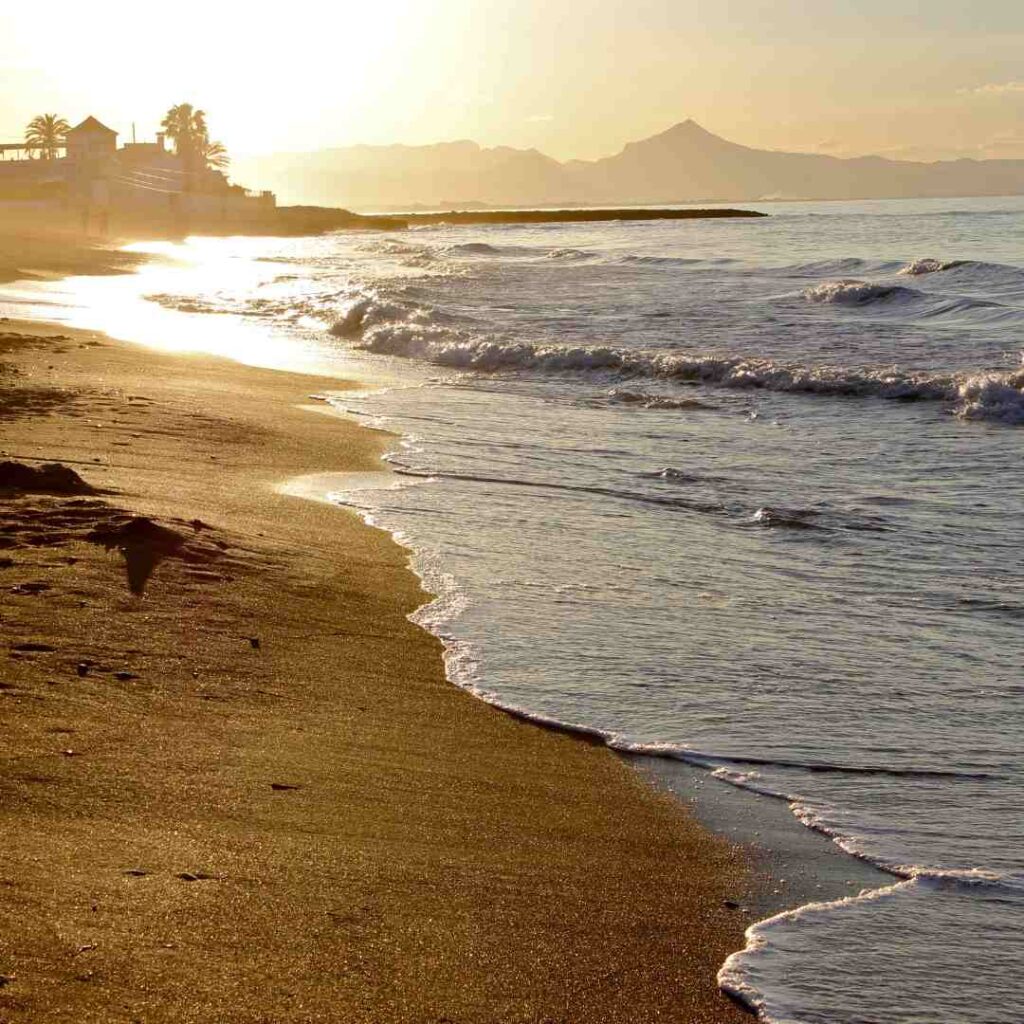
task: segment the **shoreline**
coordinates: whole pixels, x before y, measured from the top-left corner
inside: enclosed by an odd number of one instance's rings
[[[737,881],[735,870],[729,898],[723,902],[740,933],[719,968],[751,946],[751,937],[742,933],[776,915],[794,912],[806,904],[834,900],[893,883],[893,878],[837,848],[831,841],[804,827],[783,804],[711,780],[706,770],[683,763],[615,750],[603,736],[592,736],[557,722],[540,720],[521,710],[503,707],[449,679],[449,685],[521,723],[599,748],[635,771],[648,795],[668,792],[674,805],[714,838],[723,837],[731,844],[739,844],[746,882]],[[373,458],[373,468],[355,472],[322,471],[279,479],[273,489],[283,495],[323,501],[327,507],[338,505],[324,491],[328,482],[343,475],[345,492],[365,486],[380,487],[380,478],[393,475],[379,458],[388,445],[382,442]],[[381,436],[380,431],[362,425],[357,419],[327,405],[322,394],[299,396],[316,402],[294,404],[295,409],[347,424],[360,432]],[[101,246],[89,249],[95,264],[83,273],[132,273],[134,265],[120,266],[120,257],[127,256],[136,264],[147,258]],[[206,356],[169,356],[134,341],[113,343],[133,351],[142,360],[148,358],[223,363],[245,375],[251,367]],[[253,373],[308,378],[310,390],[342,392],[363,387],[363,382],[292,374],[287,371],[254,369]],[[13,322],[17,331],[57,330],[84,337],[106,337],[89,332],[31,321]],[[754,1005],[725,988],[718,993],[748,1013],[755,1013]],[[416,574],[424,594],[428,583]],[[0,334],[13,324],[0,322]],[[422,613],[429,601],[414,610]],[[401,547],[402,539],[388,537]],[[411,622],[417,622],[417,614],[410,613]],[[371,522],[367,529],[382,530]],[[416,572],[411,563],[405,572]]]
[[[73,1003],[77,1020],[107,1020],[116,1000],[147,1005],[147,1019],[330,1020],[341,999],[346,1019],[414,1020],[442,1012],[458,1020],[643,1020],[659,1014],[692,1021],[745,1019],[714,982],[721,961],[742,944],[742,925],[724,904],[744,873],[742,854],[691,821],[677,803],[654,792],[611,754],[509,718],[449,684],[442,670],[439,643],[404,618],[424,600],[402,548],[339,510],[271,493],[276,481],[337,466],[379,472],[380,432],[296,408],[306,394],[340,382],[153,352],[79,331],[10,321],[0,327],[20,375],[4,380],[52,404],[5,419],[5,457],[66,462],[107,493],[95,500],[182,529],[191,518],[211,523],[232,559],[229,571],[167,562],[158,568],[141,603],[129,596],[119,562],[64,528],[7,552],[5,617],[15,631],[3,706],[13,724],[4,879],[8,886],[0,1004],[14,1020],[32,1020]],[[68,513],[62,500],[20,494],[15,526]],[[294,629],[312,620],[347,624],[341,634],[294,640],[273,617]],[[361,962],[364,968],[325,978],[307,958],[312,934],[321,966]],[[271,961],[288,991],[258,991]],[[316,699],[291,693],[298,665]],[[383,785],[386,811],[361,795]],[[363,840],[338,827],[342,808]],[[316,836],[313,873],[302,836]],[[338,697],[357,688],[358,710]],[[344,893],[354,908],[340,911],[332,905]]]
[[[721,991],[745,1012],[757,1018],[766,1002],[757,991],[736,982],[736,965],[767,944],[763,934],[765,927],[822,906],[834,906],[907,883],[908,878],[842,848],[831,835],[810,827],[796,816],[789,800],[715,779],[711,768],[670,754],[615,745],[614,736],[599,729],[563,722],[510,704],[461,681],[448,659],[458,660],[459,652],[452,647],[438,621],[428,614],[433,605],[447,600],[417,563],[417,553],[402,535],[377,524],[373,512],[348,500],[361,491],[399,488],[411,485],[388,469],[380,473],[318,474],[289,483],[289,492],[356,512],[371,527],[388,533],[397,543],[411,551],[410,568],[432,600],[420,606],[409,618],[441,641],[449,683],[518,722],[563,735],[581,743],[610,752],[639,775],[652,790],[667,794],[715,836],[724,837],[742,849],[749,874],[727,904],[744,926],[744,944],[726,958],[716,975]],[[340,408],[310,407],[311,411],[328,412],[358,424],[364,421]],[[317,397],[330,403],[342,394]]]

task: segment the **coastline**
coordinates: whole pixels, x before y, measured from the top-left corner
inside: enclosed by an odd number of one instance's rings
[[[84,275],[97,276],[132,273],[145,261],[146,257],[117,248],[115,243],[89,239],[71,231],[57,231],[45,232],[21,230],[0,224],[0,284],[7,284],[20,280],[54,280],[69,276]]]
[[[40,394],[38,405],[5,420],[5,459],[63,461],[105,492],[98,501],[184,529],[192,519],[207,523],[225,558],[200,568],[170,558],[158,567],[142,601],[129,595],[121,561],[59,525],[8,551],[3,602],[12,657],[2,699],[12,741],[5,807],[4,906],[0,1004],[13,1021],[39,1019],[63,1009],[84,1020],[152,1020],[743,1020],[746,1016],[716,989],[715,974],[727,955],[742,947],[745,924],[725,905],[747,882],[744,854],[695,822],[673,799],[651,789],[612,752],[504,715],[447,683],[438,642],[406,618],[425,599],[402,548],[349,513],[274,490],[287,478],[329,471],[375,472],[386,435],[298,408],[310,394],[341,383],[203,358],[165,355],[79,331],[7,322],[0,331],[49,341],[6,340],[4,357],[21,371],[4,383]],[[61,498],[18,497],[19,528],[68,515]]]

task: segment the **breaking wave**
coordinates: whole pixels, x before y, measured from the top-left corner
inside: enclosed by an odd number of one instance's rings
[[[1024,423],[1024,369],[980,374],[916,372],[894,368],[862,368],[824,365],[810,366],[779,362],[764,358],[703,354],[672,354],[598,346],[570,346],[521,341],[474,334],[447,326],[440,315],[424,309],[412,309],[374,297],[363,297],[353,304],[331,330],[335,336],[349,340],[360,350],[386,356],[417,359],[452,369],[482,372],[607,373],[629,380],[640,378],[699,383],[727,388],[906,401],[933,401],[947,403],[960,418],[1016,425]]]
[[[599,254],[590,251],[572,248],[559,248],[547,252],[544,258],[548,260],[564,262],[584,262],[594,260],[599,258]]]
[[[873,303],[886,302],[916,302],[926,298],[921,292],[898,285],[885,285],[856,280],[832,280],[816,285],[805,290],[803,296],[809,301],[817,303],[862,306]]]
[[[931,276],[939,277],[942,281],[981,290],[989,296],[1018,300],[1024,297],[1024,267],[1005,264],[971,260],[941,260],[933,258],[920,258],[912,261],[899,269],[898,275],[925,280]]]
[[[922,291],[899,285],[845,279],[826,281],[806,289],[801,294],[807,302],[827,306],[831,305],[857,309],[869,309],[874,312],[920,320],[944,318],[952,318],[964,326],[999,325],[1011,322],[1024,322],[1024,309],[995,301],[954,294],[948,295]]]
[[[931,258],[921,258],[913,261],[900,269],[899,273],[903,275],[918,276],[941,272],[963,266],[970,265],[968,261],[955,260],[951,261],[943,261]]]
[[[965,420],[991,420],[1013,425],[1024,425],[1024,370],[1015,374],[987,374],[970,377],[958,385],[958,415]]]

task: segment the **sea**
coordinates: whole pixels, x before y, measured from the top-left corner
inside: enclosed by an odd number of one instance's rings
[[[754,925],[718,977],[723,988],[776,1024],[1016,1024],[1024,1015],[1024,197],[754,204],[767,218],[423,228],[296,239],[199,239],[139,247],[156,258],[133,276],[14,284],[0,291],[0,314],[55,319],[166,347],[214,352],[256,365],[311,370],[359,380],[359,388],[310,398],[395,434],[387,475],[333,480],[325,493],[401,539],[434,599],[415,619],[444,640],[451,683],[517,713],[599,737],[618,751],[701,770],[711,786],[738,787],[787,804],[795,821],[885,872],[877,889],[793,907]]]

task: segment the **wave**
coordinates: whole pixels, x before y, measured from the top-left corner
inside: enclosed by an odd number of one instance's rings
[[[1013,374],[986,374],[970,377],[959,384],[957,390],[957,415],[964,420],[992,421],[1010,425],[1024,425],[1024,371]]]
[[[548,251],[543,258],[549,260],[563,262],[583,262],[598,259],[600,258],[600,254],[591,251],[572,248],[561,248]]]
[[[364,297],[352,304],[330,333],[351,340],[361,350],[380,355],[418,359],[443,367],[481,372],[520,371],[551,373],[604,373],[628,379],[644,378],[707,384],[726,388],[905,401],[931,401],[947,403],[961,419],[1017,425],[1024,423],[1024,369],[979,374],[914,372],[901,370],[789,364],[763,358],[707,354],[683,355],[600,346],[568,346],[510,340],[470,334],[444,326],[439,315],[423,309],[412,310],[376,297]]]
[[[913,276],[919,276],[936,273],[968,265],[970,261],[955,260],[949,261],[943,261],[932,258],[920,258],[912,261],[897,272],[902,275]]]
[[[706,262],[699,258],[693,258],[650,255],[638,255],[632,254],[621,257],[618,262],[625,265],[658,266],[670,265],[685,266]]]
[[[805,933],[812,921],[867,905],[906,900],[922,889],[957,887],[966,887],[972,890],[996,888],[1017,891],[1017,886],[977,870],[941,871],[921,868],[912,870],[907,874],[897,874],[899,880],[890,885],[864,890],[858,894],[824,902],[813,902],[782,912],[750,926],[745,932],[745,948],[731,955],[719,970],[717,980],[722,991],[757,1015],[758,1019],[775,1024],[790,1024],[802,1018],[799,1007],[789,1005],[788,989],[773,986],[770,994],[757,987],[758,972],[752,961],[771,951],[778,932],[797,923]],[[783,950],[790,948],[785,937],[778,935],[778,947]]]
[[[209,300],[194,296],[181,296],[161,293],[143,295],[144,300],[157,304],[164,308],[187,313],[221,314],[235,312],[235,310],[227,307],[220,301]]]
[[[414,554],[413,566],[424,581],[425,588],[439,596],[409,617],[442,640],[448,678],[456,685],[514,717],[542,727],[562,731],[626,754],[676,759],[713,771],[721,778],[731,765],[733,778],[724,780],[753,789],[758,784],[753,772],[739,772],[744,765],[777,763],[765,759],[759,762],[708,753],[668,744],[635,742],[613,732],[584,723],[565,722],[545,713],[531,712],[508,702],[483,686],[479,664],[470,644],[450,634],[447,625],[466,602],[451,576],[421,554]],[[720,986],[742,1003],[764,1010],[766,1019],[775,1019],[774,995],[753,985],[756,973],[747,970],[749,958],[768,945],[773,929],[786,921],[858,901],[884,899],[909,889],[925,886],[967,886],[971,888],[1005,888],[1008,880],[990,872],[933,866],[881,864],[855,847],[853,841],[836,833],[811,810],[790,794],[768,792],[789,802],[796,817],[808,827],[831,837],[838,847],[895,876],[892,884],[827,904],[809,904],[753,925],[747,932],[747,948],[731,956],[721,968],[718,978]],[[937,769],[927,766],[903,768],[881,764],[854,765],[807,762],[787,762],[792,766],[821,771],[884,773],[902,777],[976,778],[979,774]]]
[[[417,244],[386,237],[385,238],[375,239],[365,242],[356,247],[358,251],[381,255],[415,255],[424,251],[427,247]]]
[[[863,306],[876,303],[899,303],[918,302],[925,299],[924,293],[898,285],[886,285],[856,280],[843,280],[827,281],[811,287],[803,291],[803,297],[810,302],[854,306]]]
[[[434,480],[442,479],[485,484],[490,484],[602,496],[687,511],[719,515],[727,515],[728,509],[720,503],[699,502],[676,497],[646,494],[634,491],[611,488],[568,484],[559,482],[483,475],[435,472],[430,473],[414,470],[390,460],[395,473],[402,476]]]
[[[765,528],[779,528],[803,530],[820,528],[820,523],[815,521],[821,514],[819,510],[807,509],[782,509],[765,506],[758,509],[753,516],[751,522]]]
[[[933,258],[923,258],[914,260],[900,268],[898,275],[920,279],[935,277],[946,283],[950,283],[958,287],[969,287],[977,290],[989,298],[996,297],[1017,303],[1024,298],[1024,267],[990,262],[958,259],[952,260],[941,260]]]
[[[837,277],[849,274],[883,274],[894,271],[899,267],[899,263],[883,261],[872,261],[855,257],[841,257],[785,266],[767,272],[772,274],[788,277],[806,277],[823,278]]]
[[[757,773],[737,770],[742,765],[794,768],[812,772],[865,775],[884,775],[906,779],[987,780],[1003,778],[993,773],[919,767],[900,767],[881,765],[857,765],[737,756],[727,756],[699,751],[668,743],[634,741],[611,731],[583,723],[573,723],[511,704],[480,686],[478,664],[468,644],[446,633],[444,626],[461,600],[450,577],[436,578],[417,563],[416,570],[439,596],[410,617],[442,640],[448,677],[454,684],[517,719],[579,737],[622,754],[674,760],[707,770],[720,781],[789,803],[794,816],[807,827],[831,839],[844,852],[904,881],[894,886],[911,884],[957,885],[1008,888],[1018,893],[1024,886],[1012,876],[976,868],[962,869],[890,862],[861,850],[855,841],[826,823],[800,796],[760,784]],[[798,913],[802,907],[779,916]]]
[[[806,759],[785,759],[740,755],[724,755],[686,750],[681,752],[680,758],[707,768],[728,770],[727,765],[743,765],[795,769],[818,773],[862,775],[881,775],[899,778],[941,779],[981,781],[991,781],[1003,779],[1002,775],[992,772],[922,766],[900,767],[881,764],[847,764]],[[787,795],[785,799],[797,799]]]
[[[948,606],[953,609],[972,612],[992,614],[1017,619],[1024,619],[1024,604],[995,599],[960,597]]]
[[[499,255],[503,250],[490,244],[481,242],[470,242],[468,243],[458,243],[447,246],[444,251],[449,254],[480,255]]]
[[[726,755],[696,750],[669,743],[636,741],[615,732],[584,723],[568,722],[544,713],[526,710],[481,687],[479,665],[468,643],[449,634],[444,627],[465,603],[449,574],[438,575],[417,559],[413,562],[417,572],[437,597],[409,617],[442,640],[448,680],[507,714],[540,727],[558,730],[623,754],[674,760],[704,769],[723,782],[787,802],[796,818],[805,826],[830,838],[841,850],[902,880],[891,888],[912,884],[927,884],[1008,887],[1016,891],[1022,886],[1011,877],[980,869],[963,869],[890,863],[859,848],[856,841],[832,827],[798,795],[761,784],[757,771],[742,771],[742,766],[799,769],[806,771],[861,775],[883,775],[906,779],[987,780],[1003,778],[995,773],[918,766],[903,767],[873,764],[850,764]],[[801,912],[799,908],[778,917]]]
[[[970,316],[970,326],[993,325],[1009,322],[1024,322],[1024,309],[1008,306],[995,301],[962,296],[944,296],[895,285],[886,285],[861,281],[844,280],[826,282],[807,289],[802,293],[804,300],[818,304],[863,308],[899,314],[909,314],[918,320],[954,317],[962,321],[965,316]]]
[[[723,482],[726,478],[719,476],[693,473],[672,467],[665,467],[658,470],[638,474],[641,478],[656,479],[674,483],[683,484],[706,482]]]
[[[942,260],[930,257],[914,259],[901,267],[898,273],[907,276],[925,276],[933,274],[949,275],[958,279],[967,278],[992,281],[1013,280],[1024,283],[1024,267],[1007,264],[965,259]]]
[[[890,531],[893,527],[880,516],[853,510],[836,509],[827,507],[806,509],[771,506],[761,506],[751,517],[747,524],[767,529],[829,531],[882,533]]]
[[[875,313],[907,317],[918,321],[950,318],[972,327],[984,326],[996,326],[1007,323],[1024,323],[1024,309],[995,301],[962,295],[945,295],[922,291],[904,286],[849,279],[824,281],[806,289],[800,294],[805,301],[820,305],[870,310]]]
[[[739,501],[726,503],[720,500],[696,500],[663,493],[592,485],[578,485],[556,480],[535,479],[474,473],[428,472],[412,468],[390,457],[389,463],[397,475],[430,481],[447,480],[598,496],[674,510],[710,515],[746,526],[780,527],[812,529],[824,533],[847,532],[887,532],[893,528],[878,516],[866,516],[855,511],[829,509],[770,509],[764,506],[751,515],[749,506]],[[641,479],[660,480],[676,484],[724,482],[722,477],[688,474],[670,467],[658,471],[636,474]],[[882,768],[866,767],[845,769],[840,766],[826,766],[805,762],[786,765],[777,761],[765,761],[777,765],[806,768],[811,771],[846,770],[867,773],[883,773]],[[744,763],[761,763],[754,759]],[[937,771],[930,774],[947,774]]]
[[[607,392],[607,398],[613,403],[645,409],[656,410],[714,410],[718,406],[693,398],[683,398],[679,399],[647,392],[615,388]]]

